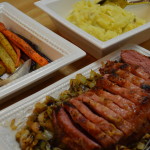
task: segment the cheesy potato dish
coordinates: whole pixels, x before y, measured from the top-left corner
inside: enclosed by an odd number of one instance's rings
[[[102,5],[97,4],[97,1],[82,0],[75,3],[75,4],[73,9],[67,18],[67,20],[92,35],[98,39],[102,41],[106,41],[115,37],[119,35],[135,28],[144,24],[146,21],[142,19],[137,17],[132,13],[127,11],[114,3],[108,2],[106,4]]]

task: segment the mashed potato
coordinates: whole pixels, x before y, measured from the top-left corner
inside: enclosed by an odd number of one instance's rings
[[[67,18],[67,20],[68,20],[80,28],[102,41],[106,41],[115,37],[121,34],[139,26],[144,24],[146,22],[145,21],[135,16],[134,14],[123,9],[119,6],[118,6],[113,3],[107,3],[104,5],[100,5],[95,2],[97,1],[92,1],[80,0],[82,1],[78,1],[74,6],[74,8]]]

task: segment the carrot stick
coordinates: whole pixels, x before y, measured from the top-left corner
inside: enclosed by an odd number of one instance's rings
[[[16,67],[20,66],[20,62],[21,54],[20,49],[17,47],[11,42],[11,44],[13,47],[17,55],[17,61],[16,59],[15,67]]]
[[[36,62],[40,65],[43,66],[49,63],[48,62],[48,61],[37,53],[38,52],[34,52],[36,51],[32,49],[29,44],[28,44],[23,40],[15,34],[12,32],[6,29],[3,23],[0,22],[0,32],[1,32],[14,44],[19,48],[27,55]]]

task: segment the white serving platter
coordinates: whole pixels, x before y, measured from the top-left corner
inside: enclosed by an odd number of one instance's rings
[[[150,56],[150,51],[147,50],[139,46],[135,45],[128,45],[118,50],[95,62],[64,78],[57,82],[38,92],[14,104],[0,111],[0,148],[7,150],[11,150],[12,147],[14,147],[13,150],[19,150],[18,144],[15,140],[15,132],[24,126],[28,116],[31,114],[35,104],[36,103],[40,101],[44,101],[45,97],[48,95],[52,96],[56,98],[58,97],[60,93],[69,88],[69,84],[70,80],[71,79],[75,78],[76,74],[77,74],[81,73],[87,77],[88,77],[91,70],[98,72],[99,68],[101,67],[101,63],[110,60],[117,60],[120,58],[120,54],[121,50],[126,49],[133,49],[145,55]],[[16,121],[16,125],[19,124],[18,129],[15,131],[11,131],[10,127],[10,123],[14,118]],[[8,133],[10,134],[5,134]]]
[[[84,56],[85,56],[85,52],[83,51],[79,48],[48,29],[29,17],[8,3],[4,2],[0,4],[0,22],[3,22],[7,28],[27,38],[31,41],[38,46],[41,51],[53,61],[47,65],[28,74],[22,77],[15,80],[8,84],[1,87],[0,88],[0,104],[2,99],[11,95],[15,95],[15,92],[19,91],[23,88],[28,86],[45,77],[49,75],[53,72],[66,65],[79,59]]]
[[[150,37],[150,14],[150,4],[131,5],[126,7],[125,9],[134,13],[135,15],[144,19],[148,22],[147,23],[139,27],[120,35],[112,39],[105,42],[99,40],[93,36],[84,31],[66,20],[66,16],[70,13],[73,8],[73,6],[76,2],[81,0],[41,0],[37,2],[35,2],[35,5],[42,9],[44,11],[51,17],[60,33],[66,38],[68,39],[79,47],[81,48],[92,55],[97,58],[101,58],[101,57],[126,44],[132,43],[137,44],[139,44],[149,39]]]

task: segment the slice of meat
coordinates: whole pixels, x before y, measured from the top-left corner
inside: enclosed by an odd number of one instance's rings
[[[122,138],[123,138],[124,135],[122,131],[118,130],[114,125],[110,123],[106,120],[103,118],[99,116],[98,116],[91,111],[88,107],[76,98],[76,99],[74,98],[69,101],[69,102],[75,106],[87,119],[98,125],[98,127],[102,130],[109,136],[115,140],[117,142]]]
[[[119,95],[115,95],[106,91],[105,91],[101,89],[97,89],[96,92],[99,96],[101,96],[105,98],[107,98],[111,100],[116,104],[122,108],[126,110],[131,113],[138,111],[136,109],[136,105],[127,99],[124,98]]]
[[[87,92],[86,93],[85,95],[86,95],[93,100],[101,104],[102,104],[110,109],[121,116],[122,118],[126,119],[130,117],[131,113],[121,108],[110,100],[110,99],[102,97],[100,97],[95,93],[91,91]]]
[[[139,66],[143,68],[145,72],[149,73],[150,75],[150,68],[149,70],[150,66],[150,59],[146,56],[134,50],[125,50],[121,51],[121,58],[124,62],[135,66]]]
[[[105,148],[107,148],[116,143],[116,142],[100,129],[98,126],[87,119],[74,107],[67,104],[64,105],[64,106],[67,111],[68,111],[72,118],[74,122],[81,126],[84,130],[85,130],[97,141]]]
[[[114,61],[108,61],[103,68],[100,68],[99,70],[102,75],[107,74],[109,74],[113,72],[116,72],[116,70],[120,69],[131,73],[146,80],[149,80],[150,79],[150,75],[146,72],[145,72],[143,68],[139,67],[137,67],[130,65],[126,63],[122,63]]]
[[[96,102],[88,97],[89,96],[81,95],[79,97],[80,101],[81,100],[85,103],[89,105],[91,107],[98,113],[103,117],[109,121],[116,124],[122,124],[123,118],[121,117],[117,114],[111,110],[107,107],[101,104]]]
[[[75,140],[72,140],[72,138],[65,134],[62,128],[61,129],[56,118],[56,114],[54,110],[52,113],[52,120],[54,129],[54,133],[53,144],[51,145],[59,147],[60,145],[60,148],[63,143],[63,147],[66,149],[77,150],[85,150],[79,145],[78,144]]]
[[[100,87],[105,89],[106,90],[107,90],[112,93],[115,94],[119,95],[130,100],[134,103],[136,104],[140,104],[145,103],[149,100],[148,97],[144,96],[146,97],[142,97],[139,95],[137,95],[135,91],[129,90],[125,88],[119,86],[113,83],[106,78],[102,78],[98,80],[97,83],[97,85],[100,89]]]
[[[126,71],[133,73],[133,74],[146,80],[148,80],[150,77],[150,75],[146,72],[145,72],[143,68],[139,67],[137,67],[130,65],[126,63],[125,63],[121,65],[120,66],[119,68]]]
[[[61,143],[64,136],[64,132],[60,127],[57,120],[55,110],[53,110],[52,115],[52,120],[54,131],[54,136],[53,140],[54,138],[53,146],[56,146],[54,145],[59,146],[60,142]]]
[[[145,91],[139,87],[133,84],[127,80],[123,78],[122,78],[116,74],[114,72],[113,74],[109,74],[108,77],[109,80],[113,82],[122,87],[124,87],[128,89],[133,92],[134,92],[139,95],[143,97],[146,97],[150,99],[150,95]]]
[[[147,123],[147,115],[142,109],[141,107],[141,111],[140,111],[134,115],[134,116],[129,119],[129,121],[133,123],[136,129],[132,131],[132,134],[137,132],[141,132],[140,131],[143,127],[143,123],[144,125],[146,121]]]
[[[68,136],[69,134],[71,138],[77,142],[78,142],[78,143],[81,147],[81,148],[89,150],[100,150],[101,148],[101,146],[90,139],[75,127],[69,118],[69,117],[66,112],[65,112],[63,108],[59,108],[61,109],[57,112],[57,118],[59,125],[64,131]]]
[[[88,97],[80,95],[78,98],[82,101],[88,105],[89,105],[90,108],[98,114],[103,117],[110,122],[111,122],[126,135],[130,136],[129,135],[131,134],[134,127],[129,123],[122,118],[122,117],[115,113],[114,112],[103,105],[92,100]]]
[[[139,67],[137,68],[132,70],[131,72],[139,77],[140,77],[146,80],[150,79],[150,75],[143,70],[143,68]]]
[[[114,73],[127,80],[137,86],[147,91],[150,91],[150,80],[146,80],[137,76],[136,76],[133,74],[129,72],[119,69],[114,72]]]

